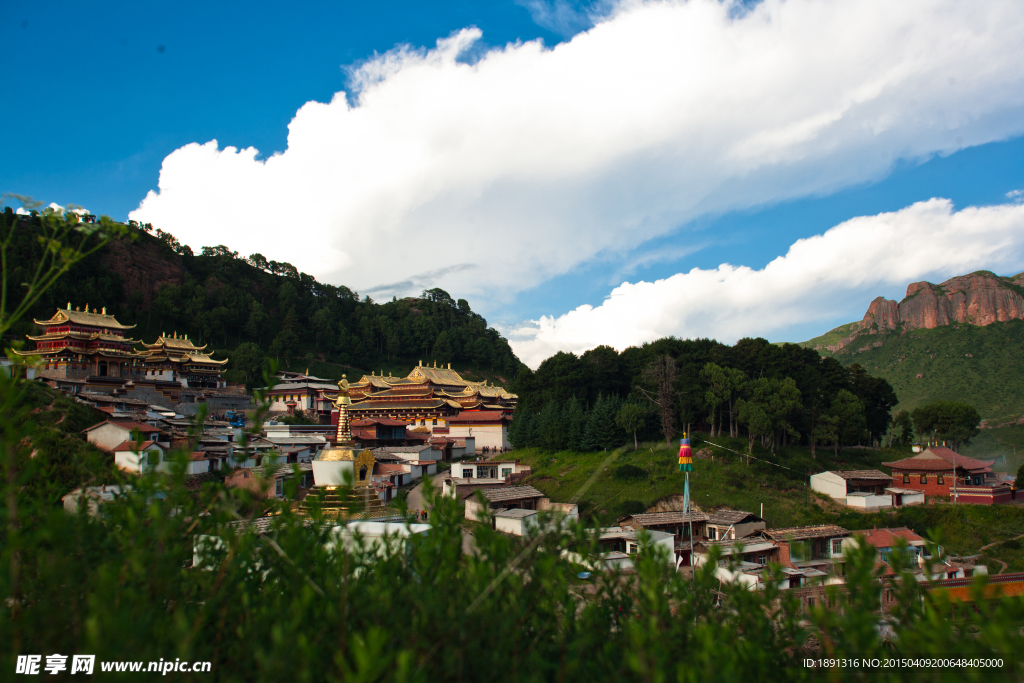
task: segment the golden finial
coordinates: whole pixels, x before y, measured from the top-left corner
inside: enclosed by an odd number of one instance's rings
[[[71,307],[70,300],[67,305],[67,309],[66,310],[70,311],[71,309]]]
[[[309,374],[309,369],[308,366],[305,372],[305,374],[308,378]]]
[[[102,314],[105,315],[106,315],[106,310],[105,306],[103,307],[102,308]]]
[[[79,306],[76,306],[75,309],[75,311],[79,311],[81,310]]]

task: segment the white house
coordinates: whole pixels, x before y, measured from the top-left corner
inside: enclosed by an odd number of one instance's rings
[[[520,464],[517,460],[477,460],[475,461],[463,461],[452,464],[452,476],[461,479],[473,479],[496,480],[505,479],[514,474],[527,473],[531,471],[530,466]]]
[[[511,445],[508,439],[508,427],[511,419],[502,411],[462,411],[459,415],[448,419],[449,435],[456,438],[473,437],[475,442],[475,449],[487,448],[491,450],[510,449]]]
[[[634,568],[633,559],[638,553],[651,551],[655,548],[661,548],[666,561],[675,565],[675,536],[666,532],[644,529],[638,530],[628,527],[613,527],[591,530],[598,533],[599,550],[597,554],[585,557],[573,551],[563,551],[562,556],[576,563],[589,568],[620,569],[625,570]]]
[[[539,514],[538,510],[518,509],[506,509],[494,514],[494,528],[499,531],[517,536],[526,536],[533,530],[539,528]]]
[[[161,472],[170,472],[170,464],[166,459],[168,447],[156,441],[146,441],[139,443],[129,441],[114,447],[115,465],[123,470],[137,474],[141,474],[154,471]]]
[[[106,420],[84,430],[88,442],[103,450],[110,452],[123,443],[132,441],[138,434],[142,441],[158,441],[168,445],[169,442],[165,434],[159,429],[151,425],[127,420]]]
[[[892,477],[877,470],[856,470],[854,471],[828,471],[815,474],[810,477],[811,490],[826,494],[841,504],[862,509],[891,507],[893,503],[893,496],[884,490],[892,484]]]

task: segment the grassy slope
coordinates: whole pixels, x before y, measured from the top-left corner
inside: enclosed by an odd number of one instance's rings
[[[848,336],[857,329],[859,321],[841,325],[820,336],[798,344],[801,347],[813,349],[820,346],[819,352],[824,356],[830,356],[831,352],[825,349],[826,346],[833,344]]]
[[[907,456],[910,450],[847,450],[835,459],[830,451],[818,451],[817,461],[811,459],[808,449],[793,447],[780,450],[775,456],[755,448],[755,455],[798,470],[790,471],[755,461],[748,466],[736,455],[716,448],[716,461],[695,459],[695,471],[691,477],[691,497],[705,511],[728,507],[758,512],[763,503],[765,517],[772,528],[834,522],[852,530],[881,526],[909,526],[922,535],[937,532],[949,553],[975,553],[984,544],[1024,534],[1024,508],[1009,506],[985,507],[938,504],[870,515],[842,508],[809,493],[805,483],[807,470],[877,468],[881,462]],[[628,508],[628,501],[639,501],[646,509],[662,499],[682,494],[684,478],[678,471],[675,449],[648,442],[637,451],[627,448],[607,453],[544,452],[534,449],[516,450],[510,456],[532,466],[532,475],[528,482],[558,502],[572,500],[591,478],[595,479],[579,499],[582,514],[609,524]],[[993,547],[986,555],[1008,562],[1010,570],[1024,571],[1024,547],[1018,542]],[[624,464],[644,469],[646,476],[633,479],[618,478],[615,471]],[[716,437],[715,443],[742,451],[745,441]],[[991,572],[997,572],[1002,565],[992,561]],[[610,462],[598,472],[610,456]]]

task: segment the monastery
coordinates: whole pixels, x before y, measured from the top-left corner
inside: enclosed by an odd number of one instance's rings
[[[53,380],[90,380],[100,378],[178,383],[181,387],[223,388],[226,384],[221,375],[228,359],[216,360],[202,350],[207,347],[197,347],[185,336],[163,334],[152,344],[143,344],[145,351],[137,351],[134,346],[140,342],[125,335],[136,325],[122,325],[102,307],[101,311],[74,308],[68,302],[67,309],[58,309],[50,320],[33,320],[44,329],[44,335],[26,337],[35,343],[35,350],[15,352],[22,356],[40,355],[44,361],[38,375]]]
[[[421,362],[405,378],[386,377],[372,373],[351,384],[350,393],[353,402],[351,408],[354,419],[388,418],[422,426],[445,427],[450,419],[457,418],[462,411],[493,411],[511,413],[515,408],[517,397],[500,387],[488,386],[486,382],[471,382],[464,379],[449,364],[445,367],[425,366]]]

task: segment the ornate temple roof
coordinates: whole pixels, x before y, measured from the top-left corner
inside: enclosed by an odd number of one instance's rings
[[[186,334],[182,337],[178,337],[176,333],[172,336],[168,336],[164,333],[152,344],[147,344],[142,341],[142,345],[148,349],[164,349],[187,352],[204,350],[207,345],[196,347]]]
[[[72,310],[69,302],[66,309],[59,309],[51,319],[43,321],[36,319],[35,323],[41,326],[59,325],[68,323],[112,329],[120,329],[124,330],[133,329],[135,325],[126,326],[119,323],[113,315],[108,315],[104,306],[99,314],[95,309],[90,313],[86,305],[86,311]]]
[[[62,339],[73,339],[87,341],[95,340],[114,341],[122,343],[134,344],[136,340],[130,338],[113,335],[102,332],[88,333],[67,331],[63,332],[49,332],[39,336],[34,336],[26,335],[28,340],[37,341],[56,341]]]

